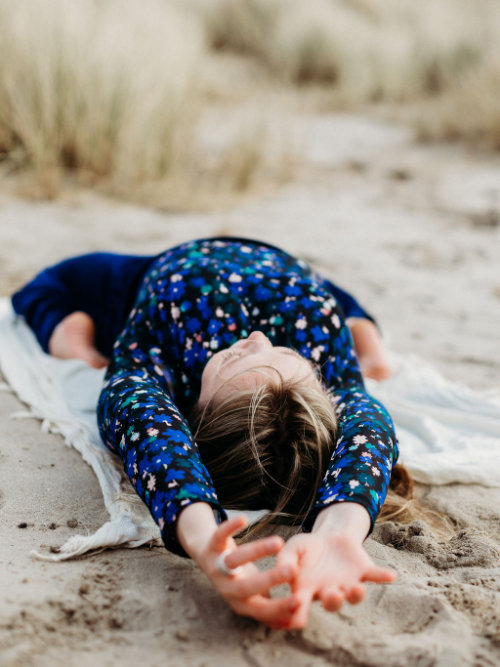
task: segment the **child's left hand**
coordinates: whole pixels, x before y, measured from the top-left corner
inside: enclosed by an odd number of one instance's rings
[[[326,610],[334,612],[339,610],[345,601],[355,605],[364,599],[366,592],[364,582],[385,583],[393,582],[397,574],[391,569],[377,566],[359,541],[343,534],[312,533],[298,534],[289,539],[277,556],[277,567],[289,565],[299,571],[291,584],[293,595],[301,604],[290,619],[288,628],[302,628],[306,626],[311,606],[313,600],[320,600]]]

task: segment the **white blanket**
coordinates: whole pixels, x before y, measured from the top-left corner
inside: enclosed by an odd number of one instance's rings
[[[92,535],[71,537],[56,554],[34,554],[47,560],[61,560],[113,546],[136,547],[146,543],[160,543],[159,530],[123,473],[121,463],[101,442],[96,425],[95,408],[104,372],[95,370],[78,361],[61,361],[43,353],[31,331],[21,319],[14,316],[8,298],[0,300],[0,368],[9,386],[27,406],[27,410],[16,413],[14,417],[35,417],[42,420],[42,429],[61,434],[67,444],[76,448],[94,471],[99,481],[110,520]],[[400,461],[408,467],[417,481],[434,484],[463,483],[477,483],[489,486],[500,486],[500,392],[478,392],[446,380],[430,367],[416,358],[398,360],[396,373],[388,380],[382,382],[368,381],[368,390],[384,403],[393,417],[400,442]]]

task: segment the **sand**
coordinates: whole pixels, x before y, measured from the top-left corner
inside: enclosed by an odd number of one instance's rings
[[[21,406],[15,397],[5,392],[0,403],[0,523],[0,664],[5,666],[193,665],[199,667],[360,665],[373,666],[492,666],[500,664],[500,490],[475,486],[419,487],[429,504],[450,514],[457,528],[451,539],[440,539],[421,521],[408,526],[386,523],[377,527],[366,547],[375,560],[398,570],[398,582],[387,586],[370,586],[366,602],[330,615],[315,605],[305,631],[273,631],[232,613],[190,561],[169,554],[163,548],[107,551],[78,561],[50,564],[31,559],[30,550],[60,545],[72,534],[95,530],[106,517],[98,485],[90,469],[59,437],[41,432],[37,421],[10,419]],[[301,167],[293,184],[254,196],[234,209],[204,214],[163,214],[106,200],[87,192],[71,192],[55,203],[31,203],[0,190],[0,294],[8,294],[42,266],[69,255],[99,249],[153,253],[187,238],[222,233],[249,235],[277,243],[306,259],[353,292],[378,316],[391,349],[403,354],[416,353],[431,362],[448,377],[476,388],[499,387],[500,275],[498,264],[500,225],[500,159],[471,153],[459,147],[417,147],[408,130],[359,116],[326,115],[297,118],[296,128],[301,146]],[[492,452],[492,465],[498,465],[499,452]]]

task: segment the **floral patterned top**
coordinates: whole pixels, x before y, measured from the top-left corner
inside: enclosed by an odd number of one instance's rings
[[[274,247],[255,241],[220,238],[192,241],[166,251],[151,264],[140,286],[135,304],[115,345],[98,408],[98,418],[101,434],[107,445],[122,457],[125,468],[137,492],[149,508],[160,529],[165,545],[175,553],[183,553],[176,537],[175,525],[181,509],[194,502],[209,502],[220,519],[225,517],[209,474],[201,459],[185,417],[198,399],[204,365],[213,354],[257,330],[266,334],[273,344],[294,348],[318,367],[324,385],[335,393],[339,427],[335,450],[304,529],[310,529],[319,510],[334,502],[354,501],[363,505],[371,515],[372,527],[386,494],[392,467],[399,455],[392,421],[385,408],[366,392],[344,315],[332,293],[331,284],[303,262]]]

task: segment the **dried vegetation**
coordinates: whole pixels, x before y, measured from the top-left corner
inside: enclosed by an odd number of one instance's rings
[[[155,203],[172,202],[172,192],[184,192],[191,205],[202,190],[244,191],[259,179],[289,176],[292,156],[281,149],[268,156],[266,136],[270,131],[266,112],[283,91],[299,90],[303,99],[313,90],[322,89],[323,110],[348,106],[351,110],[382,103],[388,108],[397,108],[415,119],[419,136],[426,139],[464,139],[489,147],[500,149],[500,10],[497,0],[422,0],[417,3],[406,0],[263,0],[150,0],[137,3],[109,0],[16,0],[0,0],[0,162],[3,174],[29,170],[44,195],[57,195],[63,176],[72,175],[78,182],[96,184],[115,194],[148,199],[153,191]],[[214,104],[242,106],[241,127],[222,142],[224,150],[206,152],[200,139],[200,120]],[[249,126],[246,121],[248,106],[260,98],[260,117]],[[236,68],[228,65],[231,58],[247,66]],[[234,72],[245,74],[238,82]]]

